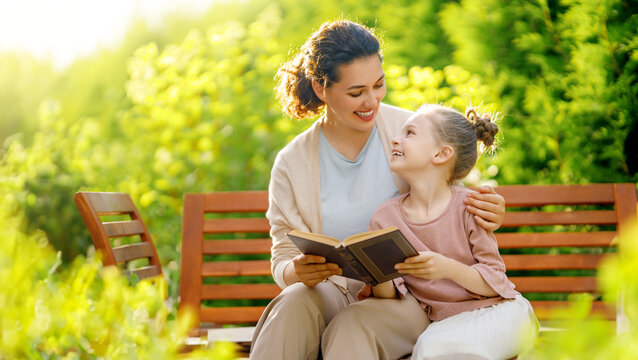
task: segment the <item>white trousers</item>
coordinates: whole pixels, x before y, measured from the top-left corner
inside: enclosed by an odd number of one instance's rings
[[[539,325],[529,302],[519,294],[514,300],[507,300],[503,302],[489,307],[461,313],[439,321],[432,322],[420,336],[413,350],[412,360],[434,359],[438,360],[451,359],[508,359],[516,356],[533,345],[539,330]]]
[[[321,350],[324,360],[341,359],[398,359],[410,353],[418,337],[429,324],[427,316],[413,296],[409,295],[403,300],[371,298],[356,302],[356,294],[363,285],[360,281],[348,280],[348,289],[344,289],[329,281],[322,282],[312,289],[299,282],[288,287],[268,305],[257,325],[254,336],[250,355],[251,359],[299,360],[303,359],[316,360]]]

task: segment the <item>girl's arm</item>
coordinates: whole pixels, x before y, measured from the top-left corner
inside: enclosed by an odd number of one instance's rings
[[[430,251],[422,251],[416,256],[406,259],[405,262],[398,264],[394,267],[402,273],[411,275],[425,279],[433,280],[446,278],[453,281],[473,293],[484,296],[489,297],[497,296],[499,294],[491,288],[476,269],[438,253]]]
[[[502,225],[505,212],[505,199],[500,195],[490,186],[483,186],[476,192],[471,192],[464,200],[468,212],[472,213],[476,222],[483,228],[488,231],[493,231],[497,229]]]

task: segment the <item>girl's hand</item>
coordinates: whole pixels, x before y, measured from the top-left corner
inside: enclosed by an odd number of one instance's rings
[[[326,259],[324,257],[312,255],[306,255],[302,254],[295,257],[292,262],[295,273],[301,282],[310,287],[314,287],[320,282],[333,275],[341,275],[342,271],[335,263],[326,263]]]
[[[489,231],[493,231],[497,229],[502,225],[505,213],[505,201],[503,197],[495,192],[494,188],[486,185],[479,188],[477,193],[471,193],[464,199],[464,203],[468,211],[473,214],[476,221],[481,227]]]
[[[453,266],[452,262],[453,260],[441,254],[430,251],[422,251],[416,256],[408,258],[402,263],[395,264],[395,269],[402,273],[411,275],[425,279],[435,280],[436,279],[449,278],[450,271],[450,267]]]

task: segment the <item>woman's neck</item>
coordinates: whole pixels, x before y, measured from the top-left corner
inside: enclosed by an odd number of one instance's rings
[[[417,177],[406,179],[410,185],[410,193],[404,200],[402,205],[404,212],[411,221],[423,223],[434,219],[444,212],[450,202],[452,195],[452,191],[448,183],[443,176],[433,169]]]
[[[355,161],[368,140],[369,137],[372,131],[372,127],[367,131],[358,131],[343,125],[336,121],[332,121],[327,118],[329,117],[325,115],[321,123],[321,127],[324,135],[332,147],[347,159],[351,161]]]

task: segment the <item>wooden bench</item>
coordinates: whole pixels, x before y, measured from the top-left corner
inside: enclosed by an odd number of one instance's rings
[[[123,273],[129,276],[133,274],[141,279],[163,276],[160,260],[150,234],[137,208],[128,194],[111,192],[89,192],[79,191],[74,196],[74,201],[88,229],[96,250],[101,252],[104,266],[115,266],[122,269]],[[112,239],[126,240],[126,244],[113,245]],[[127,269],[131,265],[136,265],[131,269]],[[121,218],[104,220],[104,218]]]
[[[602,259],[618,249],[614,240],[628,218],[636,219],[636,184],[594,184],[589,185],[522,185],[502,186],[495,189],[505,198],[508,210],[501,229],[496,235],[510,278],[520,292],[530,300],[540,321],[548,319],[552,310],[567,306],[567,294],[585,292],[595,294],[594,310],[609,319],[615,319],[615,307],[601,301],[596,279],[596,269]],[[185,194],[184,201],[180,288],[180,313],[189,308],[193,310],[200,328],[228,325],[252,325],[257,322],[269,299],[279,294],[280,290],[271,279],[269,256],[271,241],[268,236],[269,226],[264,214],[268,206],[267,191],[246,191],[197,194]]]

